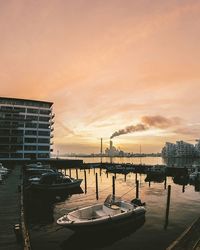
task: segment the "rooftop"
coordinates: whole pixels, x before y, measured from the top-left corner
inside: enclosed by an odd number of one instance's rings
[[[4,97],[0,97],[0,102],[3,101],[10,101],[14,102],[12,101],[21,102],[26,102],[26,103],[30,102],[34,103],[32,102],[36,103],[47,104],[51,106],[53,105],[53,102],[45,101],[38,100],[26,99],[18,98]]]

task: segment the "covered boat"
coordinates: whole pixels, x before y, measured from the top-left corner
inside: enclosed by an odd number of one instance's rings
[[[0,174],[2,178],[6,177],[8,175],[9,171],[9,169],[4,167],[1,162],[0,164]]]
[[[146,210],[144,206],[141,202],[133,202],[137,200],[136,199],[131,202],[124,201],[117,197],[109,195],[103,204],[98,204],[78,209],[68,213],[57,220],[57,224],[61,225],[61,226],[69,228],[75,231],[86,230],[101,229],[110,228],[114,228],[118,226],[122,226],[124,224],[132,222],[135,220],[140,218],[145,215]]]
[[[50,173],[45,173],[40,176],[42,177],[37,177],[29,178],[29,182],[31,183],[30,188],[36,190],[66,190],[79,187],[82,181],[82,179],[75,179],[68,176],[65,176],[58,172],[48,172]]]
[[[153,165],[155,166],[148,167],[146,173],[149,177],[156,176],[165,176],[166,172],[166,168],[165,165]]]

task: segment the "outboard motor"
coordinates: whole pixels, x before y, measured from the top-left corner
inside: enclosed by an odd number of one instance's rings
[[[137,206],[145,206],[145,202],[142,203],[140,199],[136,198],[132,200],[131,203]]]

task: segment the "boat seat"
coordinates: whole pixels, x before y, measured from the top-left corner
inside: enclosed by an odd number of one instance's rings
[[[100,209],[101,210],[98,210],[97,209],[96,214],[98,217],[102,217],[107,215],[104,211]]]

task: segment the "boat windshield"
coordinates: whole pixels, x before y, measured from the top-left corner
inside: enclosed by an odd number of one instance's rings
[[[120,197],[116,197],[116,196],[110,194],[106,199],[104,202],[104,205],[108,207],[112,206],[110,205],[115,205],[119,206],[120,202],[121,202],[121,198]]]

